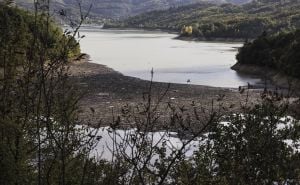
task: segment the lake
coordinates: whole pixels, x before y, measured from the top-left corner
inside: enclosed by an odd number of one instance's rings
[[[82,52],[90,54],[92,62],[106,65],[111,68],[122,73],[122,74],[147,80],[151,79],[151,70],[153,67],[154,73],[154,81],[189,84],[205,85],[219,87],[237,87],[249,83],[254,84],[259,83],[260,79],[245,75],[241,75],[229,68],[236,63],[235,55],[237,54],[237,48],[242,46],[242,43],[205,42],[185,41],[174,39],[177,35],[161,32],[137,30],[109,30],[86,28],[82,28],[80,34],[87,36],[80,41]]]

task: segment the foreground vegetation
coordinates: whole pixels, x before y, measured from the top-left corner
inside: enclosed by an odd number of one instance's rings
[[[287,30],[292,30],[300,26],[300,2],[296,0],[281,1],[279,0],[259,0],[243,5],[234,5],[230,4],[216,5],[205,3],[176,8],[172,8],[168,10],[160,11],[155,11],[129,18],[124,21],[108,24],[107,23],[106,27],[156,29],[170,30],[180,32],[182,36],[201,38],[227,38],[236,39],[255,38],[265,31],[271,34]],[[192,32],[187,32],[181,29],[185,26],[192,26]]]
[[[186,110],[184,106],[179,107],[171,103],[161,105],[168,89],[157,97],[150,82],[149,91],[144,93],[144,100],[138,105],[120,107],[122,114],[114,116],[110,123],[109,133],[112,143],[102,150],[111,153],[111,161],[95,154],[94,149],[102,138],[99,129],[88,126],[88,120],[78,121],[78,102],[81,95],[69,78],[67,64],[72,54],[78,52],[78,29],[86,15],[81,15],[82,20],[71,30],[62,32],[55,28],[50,20],[48,9],[43,6],[38,8],[34,15],[18,9],[0,5],[1,23],[6,26],[1,28],[0,41],[0,55],[1,67],[0,90],[0,184],[11,185],[34,184],[60,185],[131,184],[276,184],[299,184],[300,174],[299,134],[300,122],[287,116],[289,100],[276,94],[265,92],[256,105],[251,105],[246,99],[242,104],[241,112],[230,115],[223,115],[222,97],[213,101],[209,110],[199,106],[192,106],[194,110]],[[123,135],[118,134],[118,129],[122,129],[122,125],[131,125],[134,129],[128,131]],[[170,140],[170,134],[178,133],[179,145],[174,145]],[[160,105],[166,108],[166,115],[162,115],[156,110]],[[190,157],[185,156],[192,146],[196,149]],[[164,131],[154,140],[155,132],[159,129]],[[91,118],[95,110],[91,109]]]

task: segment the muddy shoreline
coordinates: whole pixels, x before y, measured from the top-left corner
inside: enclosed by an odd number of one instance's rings
[[[148,81],[132,77],[126,76],[104,65],[92,63],[89,59],[89,55],[85,55],[81,60],[72,61],[69,66],[69,75],[77,86],[83,97],[79,103],[79,118],[90,124],[97,124],[101,122],[102,125],[108,125],[113,122],[113,119],[120,115],[123,107],[127,105],[133,107],[140,105],[145,101],[144,97],[149,91],[150,82]],[[245,102],[247,98],[247,93],[240,93],[237,88],[223,88],[185,84],[172,84],[156,82],[152,82],[152,97],[155,102],[167,89],[167,92],[161,102],[161,111],[163,116],[168,117],[168,113],[164,109],[168,103],[178,107],[184,106],[187,109],[192,109],[194,106],[208,110],[212,109],[212,105],[217,108],[221,103],[228,113],[229,112],[240,110],[241,102]],[[259,97],[259,90],[251,90],[250,97],[252,103],[256,102]]]
[[[178,30],[163,28],[152,28],[142,27],[144,28],[138,27],[118,27],[118,26],[116,27],[112,26],[104,25],[102,29],[109,30],[131,30],[148,31],[153,31],[164,32],[172,34],[177,34],[179,33]]]
[[[244,74],[254,75],[259,77],[263,79],[269,80],[273,86],[279,88],[289,90],[287,89],[291,89],[298,93],[300,85],[300,80],[287,75],[281,73],[273,69],[266,67],[262,67],[257,65],[245,64],[236,63],[236,64],[231,67],[231,69]]]
[[[220,42],[237,43],[242,43],[246,40],[243,38],[232,38],[228,37],[230,38],[224,37],[210,37],[212,38],[206,37],[194,37],[180,36],[180,35],[174,38],[175,39],[186,41],[193,41],[198,42],[202,41],[211,42]]]
[[[245,38],[241,38],[223,37],[202,37],[186,36],[182,36],[180,35],[180,31],[176,29],[158,28],[137,27],[121,27],[115,26],[117,27],[105,25],[104,26],[102,29],[109,30],[130,30],[149,31],[155,31],[168,33],[177,35],[174,39],[185,41],[198,41],[217,42],[225,42],[238,43],[242,43],[246,40]],[[251,38],[250,40],[252,40]]]

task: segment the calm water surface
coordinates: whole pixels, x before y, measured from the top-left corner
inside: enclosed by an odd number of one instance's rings
[[[131,30],[112,30],[90,29],[82,29],[80,33],[86,36],[81,42],[82,52],[88,53],[91,57],[92,62],[106,65],[123,74],[129,76],[137,77],[142,79],[149,80],[151,76],[150,72],[153,67],[154,71],[154,81],[178,83],[187,83],[188,80],[190,84],[206,85],[220,87],[236,87],[250,83],[257,83],[261,80],[246,76],[242,76],[229,68],[236,63],[235,56],[237,52],[237,48],[243,45],[238,43],[204,42],[183,41],[173,39],[176,35],[167,33]]]

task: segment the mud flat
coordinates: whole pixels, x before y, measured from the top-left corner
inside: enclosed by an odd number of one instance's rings
[[[134,107],[145,102],[144,96],[149,92],[149,87],[151,82],[132,77],[126,76],[106,66],[89,62],[89,56],[85,55],[81,60],[71,62],[69,72],[72,80],[74,80],[77,85],[79,90],[83,93],[83,97],[80,102],[80,119],[95,125],[100,122],[104,125],[109,125],[117,115],[121,114],[121,109],[126,105]],[[209,111],[213,105],[216,111],[222,104],[222,109],[227,112],[236,111],[240,109],[241,102],[245,102],[247,98],[247,93],[240,93],[236,88],[221,88],[197,85],[183,84],[172,84],[156,82],[153,82],[151,91],[154,102],[163,94],[167,91],[167,93],[161,101],[160,106],[161,115],[167,119],[168,115],[167,106],[168,103],[178,107],[183,107],[188,110],[194,107],[204,108]],[[259,97],[259,90],[250,90],[248,100],[252,103],[256,102]]]

